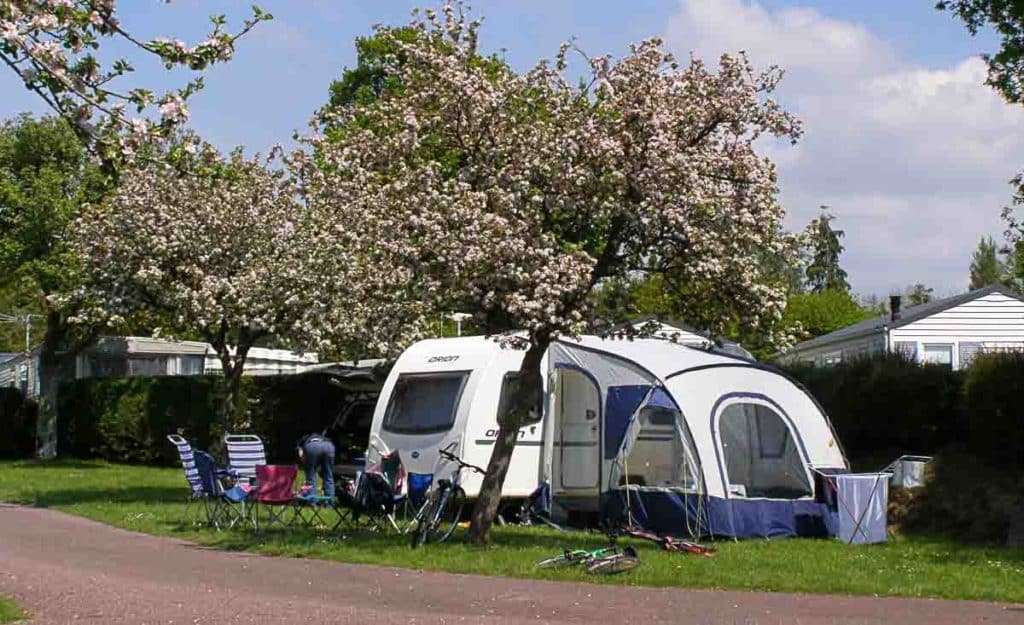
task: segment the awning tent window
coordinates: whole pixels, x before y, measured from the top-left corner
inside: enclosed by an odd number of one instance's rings
[[[698,492],[698,467],[692,443],[685,427],[683,415],[675,404],[661,388],[651,386],[643,401],[633,414],[626,432],[613,469],[614,484],[618,486],[667,488]]]
[[[723,409],[719,418],[719,431],[729,492],[734,496],[792,499],[810,496],[812,492],[804,462],[792,433],[782,417],[771,408],[761,403],[731,403]]]

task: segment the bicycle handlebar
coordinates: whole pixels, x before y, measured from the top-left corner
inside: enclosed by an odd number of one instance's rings
[[[469,468],[480,474],[486,474],[486,470],[471,464],[467,463],[457,456],[445,449],[439,449],[439,454],[443,457],[458,464],[462,468]]]

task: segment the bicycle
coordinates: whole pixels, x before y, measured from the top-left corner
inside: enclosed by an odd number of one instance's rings
[[[430,490],[424,503],[415,516],[411,525],[411,547],[415,548],[432,541],[440,543],[448,540],[454,533],[459,523],[466,500],[466,494],[460,485],[462,471],[468,468],[482,475],[486,473],[484,469],[468,463],[449,451],[452,446],[438,451],[441,457],[456,464],[450,479],[439,479],[435,487]]]
[[[634,527],[627,527],[616,533],[619,535],[624,535],[653,542],[666,551],[673,552],[689,553],[709,558],[713,558],[715,554],[714,548],[701,545],[692,541],[674,538],[670,536],[663,536]]]
[[[637,553],[634,548],[628,546],[621,551],[617,545],[613,544],[608,546],[592,550],[566,550],[562,555],[542,560],[537,563],[537,567],[550,569],[565,568],[582,564],[586,573],[593,574],[612,574],[624,572],[635,568],[641,564]]]

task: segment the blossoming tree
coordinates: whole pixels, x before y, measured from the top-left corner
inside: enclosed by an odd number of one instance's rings
[[[252,17],[234,34],[225,31],[226,19],[222,14],[211,17],[212,29],[207,39],[193,46],[180,40],[161,38],[145,41],[130,32],[117,18],[117,0],[0,0],[0,60],[23,80],[26,88],[35,93],[58,115],[68,121],[80,138],[111,168],[134,158],[137,149],[155,137],[167,137],[189,119],[187,99],[204,86],[201,77],[191,80],[182,87],[162,94],[140,87],[116,87],[118,79],[133,71],[133,67],[126,59],[117,59],[105,66],[98,52],[103,42],[126,44],[157,59],[168,69],[179,67],[200,71],[232,57],[237,39],[271,16],[254,6]]]
[[[213,148],[203,145],[193,159],[206,162],[185,174],[156,160],[148,166],[126,170],[112,201],[88,208],[78,223],[78,245],[85,278],[82,298],[96,303],[81,316],[116,327],[140,311],[154,312],[197,334],[213,345],[228,383],[223,416],[229,426],[236,407],[240,380],[249,350],[256,342],[271,335],[288,337],[301,320],[311,277],[301,259],[304,249],[298,238],[304,229],[294,221],[302,216],[281,168],[269,168],[258,158],[244,158],[239,151],[222,161]]]
[[[86,276],[77,301],[89,303],[80,320],[116,327],[143,313],[166,319],[208,341],[215,350],[228,383],[222,414],[227,428],[237,424],[239,383],[250,349],[261,340],[273,340],[297,348],[310,348],[354,358],[394,355],[397,349],[422,335],[427,319],[422,298],[409,297],[405,288],[412,270],[380,271],[397,263],[382,246],[374,249],[310,200],[302,184],[301,162],[293,169],[275,159],[245,158],[239,150],[223,159],[212,147],[190,138],[161,149],[180,150],[188,161],[184,169],[166,164],[163,158],[150,159],[148,166],[125,170],[112,201],[88,209],[78,223],[78,253]]]
[[[755,151],[755,141],[765,134],[796,141],[800,125],[770,97],[782,75],[777,69],[756,73],[744,55],[723,55],[715,71],[695,57],[680,65],[654,38],[632,46],[627,56],[586,58],[586,79],[581,82],[565,75],[572,46],[564,45],[552,62],[543,61],[523,74],[478,53],[478,21],[471,21],[458,4],[411,23],[420,35],[387,42],[398,50],[391,67],[401,87],[384,92],[378,99],[322,110],[319,122],[332,132],[311,139],[321,169],[309,188],[320,204],[332,207],[336,220],[364,236],[363,245],[387,249],[387,258],[409,273],[420,297],[475,313],[484,328],[515,327],[522,331],[502,338],[525,350],[519,388],[508,413],[499,416],[500,429],[473,516],[472,534],[477,541],[487,540],[519,428],[536,418],[542,384],[540,359],[554,337],[582,332],[591,290],[602,280],[636,271],[671,273],[693,284],[692,293],[711,308],[724,304],[751,325],[783,311],[784,289],[763,282],[759,254],[782,245],[778,235],[783,211],[778,202],[774,165]],[[377,36],[393,36],[384,28]]]

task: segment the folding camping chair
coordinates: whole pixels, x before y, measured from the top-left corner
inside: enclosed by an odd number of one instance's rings
[[[341,514],[345,508],[349,511],[349,518],[353,524],[358,524],[361,518],[365,518],[374,529],[383,531],[389,527],[402,534],[402,530],[398,525],[394,516],[396,502],[393,487],[387,480],[383,473],[376,471],[366,471],[357,474],[353,490],[350,494],[347,488],[340,489],[338,496],[340,520],[335,529],[341,526],[347,519]]]
[[[223,439],[227,448],[230,469],[239,481],[251,483],[256,477],[256,466],[267,464],[263,441],[258,436],[250,434],[226,434]]]
[[[267,526],[278,524],[286,528],[290,523],[287,514],[294,511],[296,496],[294,485],[299,471],[296,465],[271,465],[261,464],[254,467],[256,485],[251,495],[251,499],[254,504],[253,513],[254,528],[259,530],[259,507],[265,507],[268,513]]]
[[[189,519],[192,525],[197,525],[202,521],[201,516],[205,514],[205,521],[209,523],[210,513],[208,505],[208,494],[205,490],[197,469],[192,448],[189,442],[183,437],[177,434],[171,434],[166,437],[176,448],[188,483],[190,487],[190,491],[182,517],[182,523]]]
[[[248,517],[246,504],[250,490],[240,485],[236,485],[228,489],[224,489],[221,480],[226,474],[206,452],[195,450],[194,456],[197,472],[204,491],[208,494],[208,502],[212,507],[208,516],[209,524],[219,530],[225,521],[229,529],[246,521]]]

